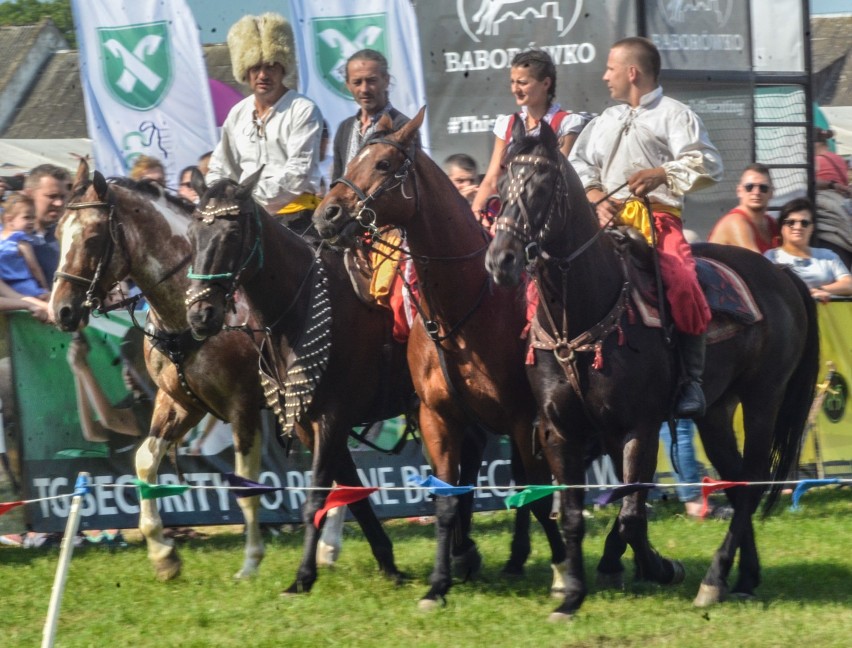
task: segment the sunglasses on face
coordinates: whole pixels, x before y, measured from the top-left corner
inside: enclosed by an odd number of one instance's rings
[[[742,186],[746,192],[751,193],[755,188],[759,189],[760,193],[767,194],[770,188],[768,184],[747,183]]]
[[[796,227],[797,225],[803,228],[809,228],[812,224],[812,220],[789,219],[785,219],[782,224],[792,228]]]

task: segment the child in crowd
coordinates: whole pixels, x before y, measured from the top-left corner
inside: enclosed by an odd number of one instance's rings
[[[15,192],[8,196],[4,204],[3,229],[0,233],[0,278],[11,288],[22,295],[47,300],[50,291],[44,274],[36,258],[31,241],[31,237],[35,230],[35,207],[32,199],[23,193]]]

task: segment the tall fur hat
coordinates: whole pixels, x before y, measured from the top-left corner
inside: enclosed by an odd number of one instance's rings
[[[249,68],[262,63],[280,63],[285,71],[284,86],[295,89],[298,82],[298,75],[293,32],[290,23],[281,15],[274,13],[266,13],[260,16],[246,15],[234,24],[228,32],[227,40],[235,79],[243,83],[247,82]]]

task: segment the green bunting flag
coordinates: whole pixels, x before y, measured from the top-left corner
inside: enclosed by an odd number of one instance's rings
[[[141,499],[156,499],[176,495],[180,495],[191,488],[187,485],[152,485],[138,479],[134,479],[133,482],[139,490]]]
[[[527,486],[524,490],[514,494],[506,498],[505,503],[507,508],[517,507],[518,508],[549,495],[557,491],[565,490],[566,486],[556,485],[538,486],[534,485],[532,486]]]

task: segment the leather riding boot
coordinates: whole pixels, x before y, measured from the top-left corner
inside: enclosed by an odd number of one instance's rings
[[[697,418],[704,415],[706,406],[705,398],[702,387],[702,379],[705,363],[705,349],[706,335],[687,335],[681,334],[679,338],[680,348],[685,374],[685,381],[682,386],[675,409],[675,413],[678,418]]]

